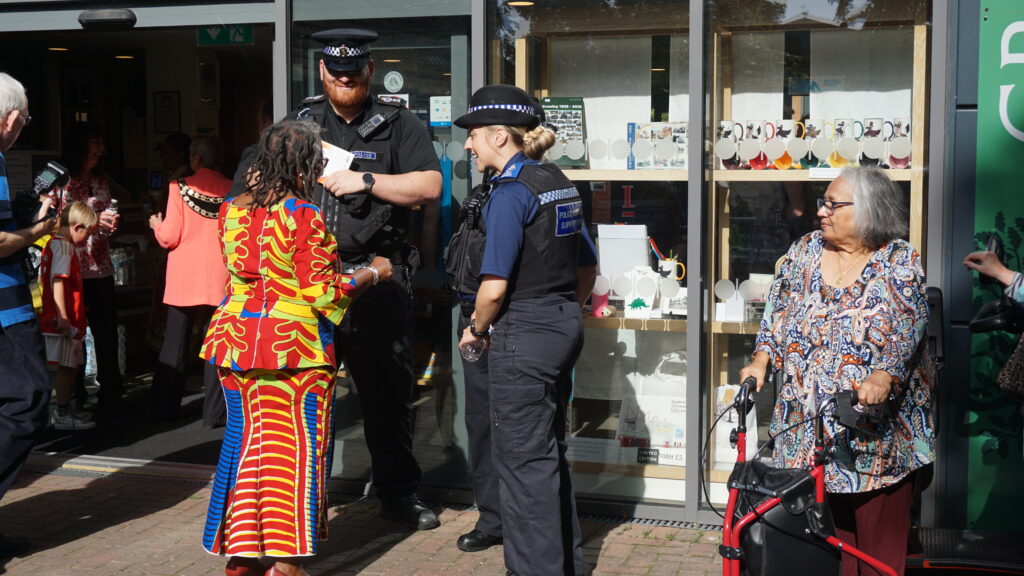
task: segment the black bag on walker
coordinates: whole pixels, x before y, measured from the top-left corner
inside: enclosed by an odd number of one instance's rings
[[[831,514],[826,505],[815,503],[815,482],[807,470],[773,468],[762,462],[755,460],[736,465],[729,479],[729,487],[741,490],[737,502],[736,518],[741,518],[769,498],[779,497],[782,501],[746,527],[741,533],[740,544],[742,550],[741,573],[745,576],[790,576],[797,574],[820,576],[839,575],[841,570],[840,552],[825,542],[824,538],[835,533]]]

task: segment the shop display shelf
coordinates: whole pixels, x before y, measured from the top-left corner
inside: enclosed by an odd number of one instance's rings
[[[563,171],[570,180],[577,181],[688,181],[688,170],[672,169],[631,170],[623,169],[583,169],[575,170],[567,169]]]
[[[676,332],[687,332],[687,320],[683,318],[659,318],[655,319],[625,318],[620,313],[614,316],[602,318],[584,315],[584,323],[586,327],[607,329]]]
[[[832,179],[829,177],[816,177],[811,175],[815,172],[808,170],[729,170],[719,169],[714,171],[713,180],[722,182],[733,181],[758,182],[785,181],[807,181]],[[912,181],[912,176],[916,169],[892,169],[884,171],[893,181]]]

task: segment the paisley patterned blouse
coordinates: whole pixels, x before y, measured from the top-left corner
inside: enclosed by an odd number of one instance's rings
[[[824,430],[836,446],[836,457],[825,469],[826,489],[835,493],[867,492],[894,484],[914,470],[934,461],[934,432],[932,412],[933,367],[926,353],[915,354],[926,330],[928,309],[919,254],[909,243],[897,239],[876,250],[853,285],[840,289],[824,284],[819,268],[825,240],[819,230],[803,237],[792,245],[772,287],[758,335],[756,350],[769,353],[772,368],[784,373],[769,432],[775,436],[774,465],[778,467],[807,467],[814,447],[814,422],[803,423],[826,399],[838,392],[857,388],[875,369],[886,370],[898,380],[893,386],[895,416],[883,437],[874,439],[846,429],[829,418],[824,418]]]
[[[210,363],[235,370],[266,369],[301,369],[336,365],[332,324],[340,323],[350,301],[349,295],[355,286],[354,280],[335,271],[336,241],[326,230],[319,209],[314,205],[292,198],[267,208],[243,209],[225,201],[220,208],[219,228],[224,257],[229,275],[228,295],[213,315],[201,354]]]

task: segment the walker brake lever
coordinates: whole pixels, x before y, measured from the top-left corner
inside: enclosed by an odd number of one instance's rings
[[[856,391],[848,390],[836,394],[836,415],[840,424],[849,429],[870,436],[878,437],[883,436],[886,422],[884,415],[884,404],[872,405],[864,405],[859,403]]]

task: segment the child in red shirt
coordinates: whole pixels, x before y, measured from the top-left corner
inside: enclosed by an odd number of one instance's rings
[[[56,407],[53,418],[54,427],[59,430],[84,430],[96,426],[87,413],[73,413],[70,405],[79,367],[84,363],[83,344],[87,323],[86,311],[83,299],[82,277],[75,247],[82,245],[98,226],[98,215],[85,202],[74,202],[67,205],[61,214],[59,231],[51,238],[44,248],[39,271],[39,284],[41,291],[43,308],[40,318],[41,331],[45,340],[48,363],[58,366],[55,381],[55,397]]]

